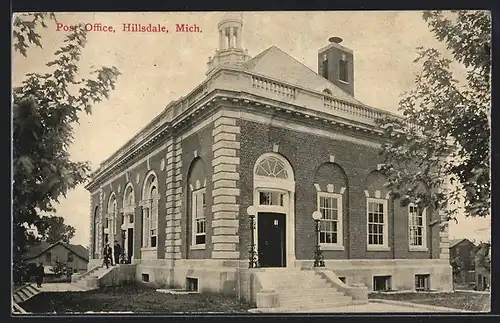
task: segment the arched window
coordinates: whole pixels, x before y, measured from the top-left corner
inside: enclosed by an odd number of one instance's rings
[[[149,238],[150,240],[150,246],[152,247],[156,247],[157,243],[157,237],[158,215],[158,198],[157,187],[153,186],[150,193],[151,197],[151,213],[150,226],[149,224],[150,230]]]
[[[123,208],[124,212],[124,217],[128,219],[128,223],[134,223],[135,205],[134,190],[133,185],[129,183],[126,188],[124,194]]]
[[[275,156],[271,155],[266,155],[268,156],[264,156],[256,166],[255,171],[255,175],[260,176],[279,178],[284,179],[288,179],[289,177],[285,164],[281,159]]]
[[[158,191],[158,183],[156,175],[152,171],[146,178],[144,184],[143,191],[142,212],[143,234],[142,246],[146,248],[153,248],[157,247],[158,231],[158,206],[160,197]]]
[[[105,243],[112,243],[112,240],[116,239],[115,238],[116,230],[117,208],[117,203],[115,193],[111,194],[109,201],[106,219],[106,223],[107,233],[105,231]]]
[[[333,95],[332,94],[331,90],[327,89],[324,89],[323,92],[329,95]]]
[[[189,226],[187,229],[191,239],[190,249],[204,249],[206,241],[206,183],[205,166],[203,161],[199,156],[192,161],[189,170],[187,183],[190,194],[188,196],[188,209],[190,220]]]

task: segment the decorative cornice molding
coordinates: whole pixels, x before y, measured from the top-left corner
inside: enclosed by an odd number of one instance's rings
[[[249,108],[254,107],[264,106],[266,109],[259,108],[259,112],[264,112],[267,108],[269,113],[275,115],[277,112],[296,116],[299,122],[301,118],[309,123],[313,122],[318,126],[324,127],[324,125],[332,126],[344,132],[347,130],[360,133],[364,135],[375,135],[380,140],[384,132],[372,125],[363,124],[358,121],[350,120],[330,114],[309,109],[302,106],[297,106],[292,103],[277,101],[264,96],[260,97],[239,92],[226,90],[215,90],[205,93],[196,102],[189,106],[181,113],[170,121],[152,128],[151,133],[141,134],[142,140],[137,140],[134,138],[122,148],[115,152],[112,157],[108,158],[94,174],[92,180],[86,187],[89,191],[98,182],[102,180],[109,172],[123,165],[150,147],[160,139],[166,136],[170,136],[188,126],[188,120],[192,120],[195,115],[198,119],[203,110],[213,110],[220,107],[229,106],[233,103],[239,103],[239,107],[245,107]],[[129,143],[134,141],[138,142],[133,145]],[[189,122],[190,127],[194,122]]]

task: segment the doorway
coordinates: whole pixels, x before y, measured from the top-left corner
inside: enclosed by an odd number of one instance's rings
[[[285,214],[275,213],[263,213],[259,212],[257,225],[258,231],[258,258],[260,267],[286,267],[286,218]]]

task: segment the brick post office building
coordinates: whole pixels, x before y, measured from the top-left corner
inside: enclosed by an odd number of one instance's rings
[[[394,200],[384,186],[385,178],[379,171],[381,160],[378,154],[382,138],[381,130],[375,125],[375,119],[388,112],[361,103],[354,96],[354,63],[352,50],[340,45],[338,38],[318,51],[318,74],[274,45],[252,58],[242,46],[242,19],[228,17],[219,23],[218,50],[209,59],[206,79],[189,93],[168,105],[132,139],[101,164],[87,187],[91,195],[91,267],[102,264],[104,242],[118,240],[123,244],[126,258],[136,266],[136,280],[155,286],[184,287],[187,279],[196,279],[199,289],[241,295],[251,289],[254,274],[278,267],[288,270],[312,268],[316,242],[315,223],[311,215],[316,209],[321,212],[319,240],[327,268],[348,284],[364,284],[370,290],[414,290],[420,288],[451,290],[452,274],[449,262],[447,233],[430,224],[441,216],[431,210],[418,211],[413,205],[402,207],[398,200]],[[252,234],[259,267],[248,269]],[[256,206],[255,229],[251,228],[247,207]]]

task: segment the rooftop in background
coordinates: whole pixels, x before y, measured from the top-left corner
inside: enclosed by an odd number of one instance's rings
[[[25,260],[28,260],[36,258],[48,251],[54,247],[59,244],[63,246],[84,260],[88,261],[88,250],[81,245],[75,245],[66,243],[61,241],[51,244],[47,242],[43,241],[38,244],[29,247],[24,257]]]

